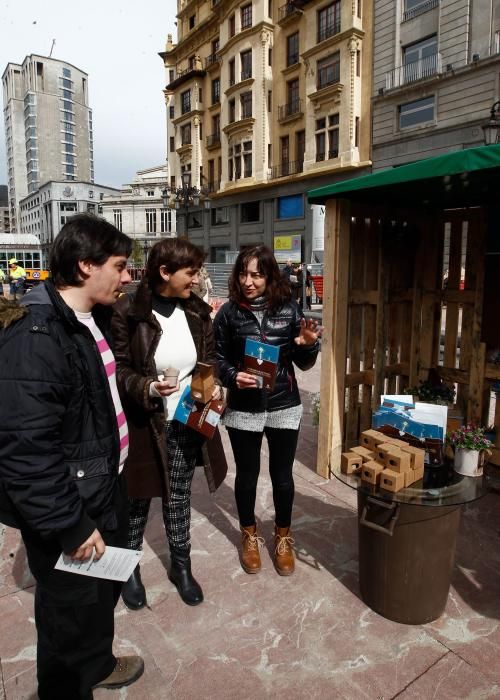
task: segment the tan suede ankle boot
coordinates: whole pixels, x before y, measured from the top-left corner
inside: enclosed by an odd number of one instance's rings
[[[279,575],[286,576],[293,574],[295,566],[294,554],[292,546],[294,544],[294,540],[290,535],[290,527],[282,528],[275,526],[274,545],[274,565]]]
[[[242,538],[242,544],[241,563],[242,567],[246,573],[251,574],[258,573],[261,569],[261,561],[259,548],[261,543],[263,542],[263,539],[257,535],[256,529],[256,525],[241,528]]]

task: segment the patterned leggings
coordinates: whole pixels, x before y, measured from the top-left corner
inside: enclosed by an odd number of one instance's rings
[[[189,550],[190,546],[190,520],[191,512],[190,501],[192,480],[196,463],[197,452],[204,439],[199,434],[177,421],[168,421],[166,428],[166,433],[170,490],[170,496],[168,501],[162,504],[163,519],[167,538],[170,548]],[[151,503],[151,499],[140,499],[130,498],[129,503],[129,521],[128,548],[138,550],[142,549],[143,539]]]

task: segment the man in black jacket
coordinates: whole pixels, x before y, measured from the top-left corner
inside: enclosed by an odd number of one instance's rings
[[[112,581],[66,573],[53,569],[62,551],[77,561],[102,556],[107,545],[126,546],[127,514],[120,473],[128,448],[128,433],[116,386],[114,358],[106,339],[112,305],[119,296],[122,285],[131,280],[126,268],[132,241],[101,218],[77,214],[63,228],[52,246],[50,265],[53,279],[35,289],[20,304],[0,300],[0,522],[20,529],[31,570],[37,582],[35,597],[35,618],[38,635],[37,664],[40,700],[92,699],[94,687],[118,688],[133,682],[143,673],[144,663],[138,655],[116,659],[111,651],[114,634],[114,607],[120,594],[120,585]]]

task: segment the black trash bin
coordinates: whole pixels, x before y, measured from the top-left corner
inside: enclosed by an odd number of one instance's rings
[[[423,624],[437,619],[444,611],[450,586],[460,514],[460,505],[447,506],[415,505],[386,501],[366,494],[358,490],[359,551],[359,579],[362,598],[367,605],[382,616],[394,621],[407,624]]]

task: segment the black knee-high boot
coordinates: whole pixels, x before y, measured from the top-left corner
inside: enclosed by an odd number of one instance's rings
[[[140,569],[140,565],[138,564],[127,581],[123,584],[121,593],[124,604],[131,610],[138,610],[142,608],[146,605],[146,592],[141,578]]]
[[[190,549],[180,549],[170,546],[171,560],[171,566],[168,576],[170,580],[176,587],[182,600],[187,604],[194,606],[203,602],[203,593],[200,586],[192,575],[191,568]]]

